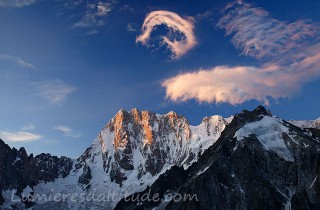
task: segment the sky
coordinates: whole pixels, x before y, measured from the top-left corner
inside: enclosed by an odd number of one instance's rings
[[[25,147],[29,153],[38,154],[44,152],[59,156],[78,157],[90,145],[101,129],[121,108],[128,110],[135,108],[164,114],[172,110],[186,117],[192,125],[198,125],[205,116],[218,115],[228,117],[245,109],[250,110],[261,104],[271,110],[273,114],[285,119],[308,120],[319,118],[320,97],[320,1],[314,0],[223,1],[219,0],[89,0],[0,0],[0,138],[13,147]]]

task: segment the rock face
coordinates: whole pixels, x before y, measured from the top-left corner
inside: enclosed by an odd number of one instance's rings
[[[66,177],[70,172],[72,165],[72,159],[64,157],[59,158],[55,156],[51,156],[50,154],[41,154],[34,157],[32,154],[28,155],[24,148],[19,149],[11,148],[7,145],[0,139],[0,191],[10,189],[16,189],[16,195],[21,196],[22,191],[28,186],[34,186],[41,182],[50,182],[54,181],[57,177]],[[4,203],[4,199],[0,193],[0,204]]]
[[[165,115],[160,115],[147,111],[141,111],[134,109],[129,112],[123,110],[119,111],[113,119],[102,130],[94,143],[99,150],[97,153],[102,152],[103,166],[106,173],[110,175],[111,180],[121,186],[124,184],[129,184],[133,181],[140,181],[146,176],[155,176],[167,168],[174,165],[183,166],[187,168],[193,161],[197,160],[198,154],[201,153],[215,142],[220,135],[228,121],[220,116],[206,117],[199,126],[190,126],[188,121],[184,117],[172,112]],[[82,160],[88,160],[88,157],[81,157]],[[128,180],[128,177],[133,177],[135,180]]]
[[[320,135],[299,128],[283,120],[273,117],[263,107],[259,107],[252,112],[246,111],[236,115],[232,121],[225,129],[216,143],[208,149],[200,156],[199,160],[186,170],[180,167],[173,167],[160,177],[151,187],[140,193],[136,193],[119,202],[116,209],[154,209],[208,209],[320,209],[320,203],[320,148]],[[156,193],[163,200],[142,200],[142,195],[148,195],[151,199]]]

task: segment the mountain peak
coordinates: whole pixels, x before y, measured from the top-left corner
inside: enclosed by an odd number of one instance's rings
[[[264,107],[265,106],[259,105],[258,107],[253,110],[253,112],[259,115],[264,115],[272,117],[270,116],[272,116],[271,112]]]
[[[272,116],[271,112],[266,109],[266,108],[261,105],[258,106],[258,107],[251,111],[245,110],[244,110],[240,113],[235,115],[235,117],[241,118],[243,119],[247,119],[249,120],[253,118],[260,118],[262,116],[270,116],[270,117]]]
[[[176,112],[172,111],[169,112],[165,115],[167,116],[177,118],[178,116],[178,114]]]
[[[116,115],[119,114],[129,113],[126,111],[127,110],[123,108],[119,110]]]

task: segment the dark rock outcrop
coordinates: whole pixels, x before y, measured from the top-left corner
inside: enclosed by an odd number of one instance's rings
[[[90,181],[92,177],[91,170],[89,166],[88,165],[84,165],[83,169],[83,173],[82,174],[79,178],[78,182],[82,185],[83,189],[89,189],[90,187]]]

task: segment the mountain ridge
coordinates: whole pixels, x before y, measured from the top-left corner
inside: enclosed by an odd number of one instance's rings
[[[18,202],[13,204],[8,200],[12,192],[18,199],[24,191],[30,196],[34,194],[50,194],[52,189],[56,189],[58,193],[88,193],[93,190],[97,193],[105,193],[111,191],[119,193],[126,192],[125,194],[119,194],[116,200],[105,203],[89,202],[85,203],[77,202],[40,202],[34,207],[41,209],[81,209],[93,206],[97,209],[103,209],[124,208],[126,204],[118,201],[131,194],[138,194],[146,190],[155,188],[164,175],[171,173],[176,177],[180,187],[185,185],[186,180],[198,179],[208,173],[216,178],[217,174],[212,173],[211,161],[219,159],[219,153],[224,157],[236,155],[241,156],[242,147],[247,148],[242,154],[254,151],[259,148],[256,152],[258,158],[264,161],[266,154],[269,159],[278,161],[285,166],[295,164],[296,153],[291,153],[309,145],[318,145],[319,134],[317,129],[312,130],[299,128],[287,121],[274,117],[264,107],[260,106],[252,111],[244,111],[229,118],[218,116],[204,117],[199,126],[192,126],[185,117],[173,112],[161,115],[148,111],[141,111],[135,108],[128,112],[122,109],[103,127],[91,146],[78,159],[73,159],[53,157],[48,154],[41,154],[34,165],[39,173],[34,181],[27,181],[9,188],[0,181],[0,188],[3,196],[0,196],[0,203],[7,208],[13,205],[20,207],[34,205],[35,203]],[[216,167],[228,178],[227,169],[220,169],[219,163]],[[282,206],[286,199],[282,196],[277,205],[278,207]],[[315,178],[313,184],[317,188],[314,193],[317,198],[318,182]],[[293,130],[297,133],[298,139],[293,138],[289,133]],[[176,206],[179,204],[168,201],[164,206]],[[232,139],[231,143],[224,146],[223,139]],[[290,197],[287,191],[279,187],[282,194]],[[218,160],[231,166],[235,163],[224,160]],[[9,150],[17,150],[7,146],[3,146],[4,142],[0,147]],[[29,164],[29,156],[24,156],[23,161]],[[5,156],[0,156],[0,162],[9,159]],[[249,163],[253,160],[249,155],[245,157]],[[185,208],[186,203],[181,202],[179,208]],[[251,142],[254,148],[242,142]],[[268,144],[269,139],[274,140],[274,144]],[[13,156],[8,162],[13,163],[15,160]],[[319,153],[314,151],[309,155],[313,156]],[[304,175],[306,180],[314,178]],[[275,167],[268,160],[269,167]],[[245,164],[239,160],[237,164],[241,165]],[[281,173],[285,173],[284,169],[278,169]],[[1,174],[7,174],[4,169]],[[229,197],[240,195],[225,195]],[[215,201],[227,202],[220,199]],[[272,172],[265,172],[271,176]],[[15,177],[24,177],[20,174]],[[308,165],[309,169],[315,167]],[[225,147],[222,151],[218,148]],[[47,167],[50,162],[52,167]],[[309,186],[313,183],[308,181]]]
[[[320,183],[317,178],[320,173],[319,167],[320,157],[319,153],[320,143],[320,135],[315,139],[301,129],[277,118],[273,118],[273,122],[288,126],[292,135],[299,136],[290,140],[287,135],[282,139],[289,147],[295,158],[294,162],[288,161],[273,151],[265,149],[259,140],[261,136],[253,134],[239,140],[235,134],[238,130],[251,123],[255,123],[272,116],[264,108],[260,107],[250,112],[245,111],[235,116],[233,121],[227,126],[216,143],[206,150],[199,160],[186,170],[176,166],[172,168],[162,175],[151,187],[140,193],[136,193],[119,202],[115,209],[213,209],[319,209]],[[174,202],[172,198],[166,200],[167,193],[177,195],[197,195],[198,200],[190,200]],[[150,200],[144,201],[136,199],[147,193],[152,198],[157,192],[163,200],[156,202]],[[307,146],[302,144],[307,142],[314,147]],[[296,144],[293,139],[299,141]]]
[[[49,194],[52,186],[57,184],[62,185],[74,186],[73,190],[77,192],[85,192],[95,189],[100,193],[106,192],[109,190],[118,192],[124,190],[130,193],[143,189],[154,182],[160,174],[177,164],[188,168],[197,158],[202,153],[215,142],[230,119],[225,120],[223,117],[219,116],[208,117],[203,119],[200,125],[196,126],[191,126],[186,118],[172,111],[166,114],[161,115],[148,111],[141,111],[137,109],[132,109],[129,113],[122,108],[102,129],[93,143],[78,159],[70,159],[72,166],[70,173],[67,177],[58,177],[51,183],[42,183],[40,179],[35,184],[29,183],[27,185],[33,193],[41,192]],[[68,192],[70,189],[62,187],[61,191]],[[16,193],[18,196],[22,189]],[[10,206],[10,201],[6,203]]]

